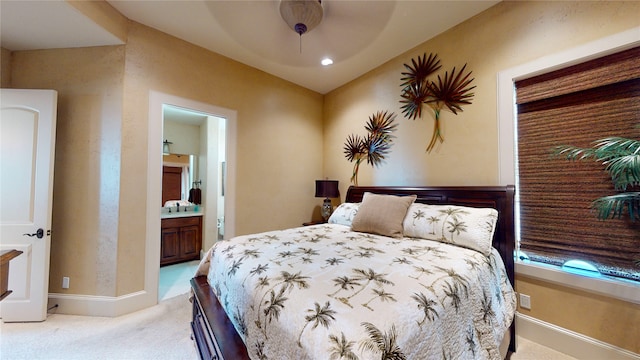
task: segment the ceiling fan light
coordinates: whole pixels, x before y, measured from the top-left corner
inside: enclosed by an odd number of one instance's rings
[[[314,28],[321,22],[323,15],[323,9],[320,0],[281,0],[280,5],[280,15],[290,28],[300,35],[310,31]]]
[[[305,24],[301,23],[297,23],[294,28],[295,31],[300,35],[301,35],[307,32],[307,27]]]

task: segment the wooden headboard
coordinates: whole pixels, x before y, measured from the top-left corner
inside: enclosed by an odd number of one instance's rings
[[[384,186],[358,187],[352,186],[347,190],[346,202],[361,202],[365,192],[402,196],[413,195],[417,196],[416,202],[428,204],[448,204],[472,207],[489,207],[498,210],[498,219],[493,240],[493,245],[498,251],[504,263],[508,277],[513,287],[515,287],[514,257],[515,239],[514,204],[515,187],[511,185],[506,186],[495,186],[491,187],[483,186],[456,187]],[[510,350],[515,352],[515,321],[511,326],[511,333]]]
[[[511,285],[515,287],[514,276],[514,256],[515,238],[514,215],[514,200],[515,186],[489,187],[484,186],[472,187],[423,187],[391,186],[349,187],[346,197],[346,202],[361,202],[365,192],[402,196],[413,195],[417,196],[416,202],[428,204],[448,204],[473,207],[489,207],[498,210],[498,220],[494,234],[493,245],[499,252],[505,264]]]

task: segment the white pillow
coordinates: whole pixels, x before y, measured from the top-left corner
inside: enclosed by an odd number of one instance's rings
[[[440,241],[475,250],[487,256],[491,253],[492,241],[498,215],[497,210],[490,208],[477,208],[449,205],[431,205],[415,203],[409,207],[403,223],[404,236],[408,237],[421,238]]]
[[[328,223],[333,224],[338,224],[342,225],[351,226],[353,219],[359,208],[360,203],[341,203],[331,215],[329,219],[328,218]]]

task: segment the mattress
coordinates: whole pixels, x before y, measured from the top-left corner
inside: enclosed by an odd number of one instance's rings
[[[230,240],[217,242],[205,255],[197,273],[206,274],[210,284],[243,341],[252,359],[436,359],[499,359],[501,342],[515,314],[516,298],[498,252],[492,248],[487,254],[446,242],[414,237],[395,238],[350,230],[350,226],[335,224],[322,224],[237,237]]]

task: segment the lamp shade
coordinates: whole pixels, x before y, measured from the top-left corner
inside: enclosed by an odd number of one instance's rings
[[[300,35],[310,31],[318,25],[322,19],[323,15],[323,9],[320,0],[281,0],[280,7],[280,12],[282,17],[290,28]]]
[[[338,182],[337,180],[316,180],[315,197],[330,198],[335,198],[339,197]]]

